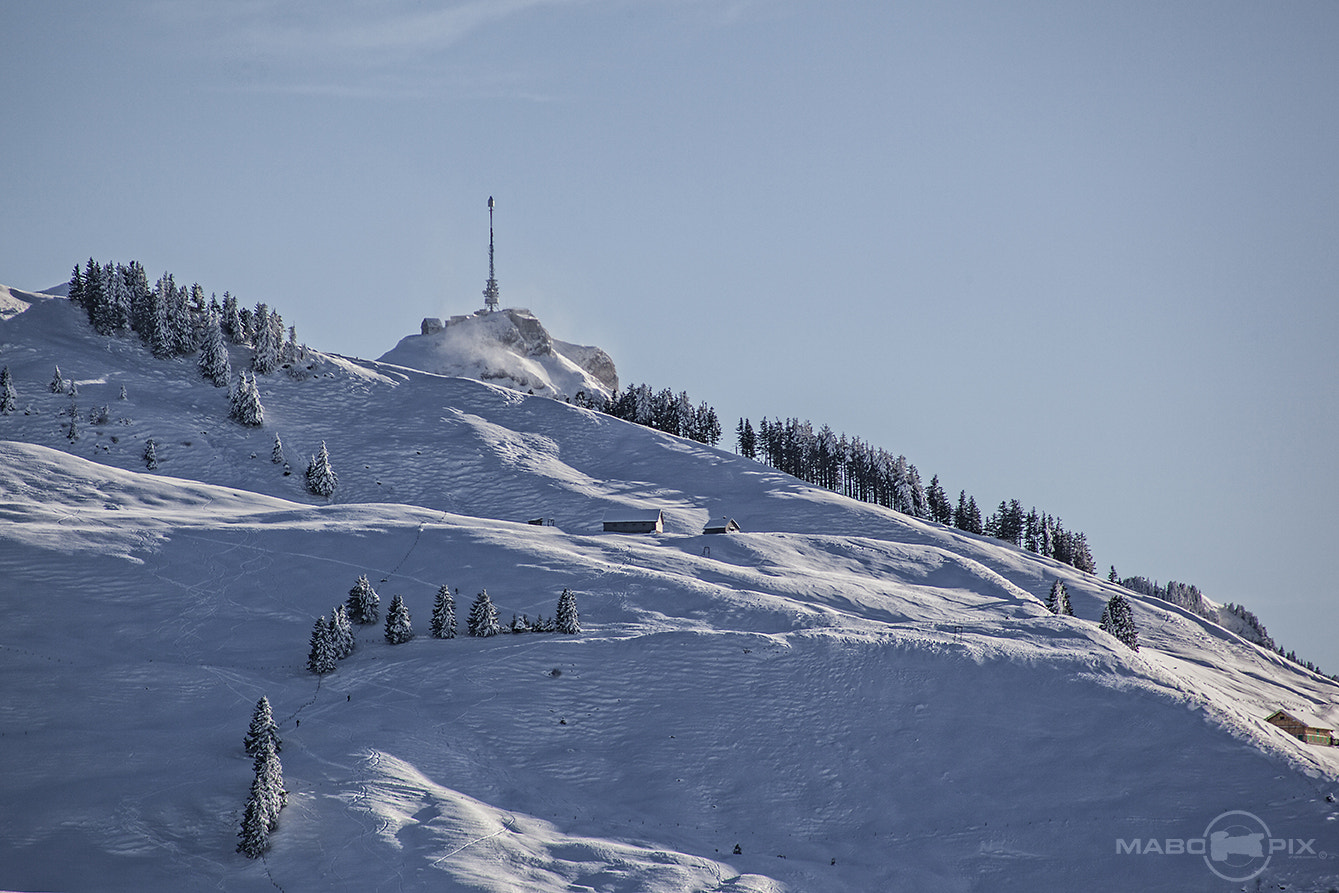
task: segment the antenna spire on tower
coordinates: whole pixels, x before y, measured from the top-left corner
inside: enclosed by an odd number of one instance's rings
[[[499,301],[499,288],[495,277],[494,258],[493,212],[495,207],[494,197],[489,196],[488,203],[490,225],[489,254],[489,277],[484,290],[485,304],[486,309],[491,312],[497,309]]]

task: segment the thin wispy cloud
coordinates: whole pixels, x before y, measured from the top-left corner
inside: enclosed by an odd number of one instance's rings
[[[351,98],[417,98],[427,96],[509,97],[529,101],[548,101],[558,98],[550,81],[534,70],[542,63],[505,52],[497,56],[511,61],[487,69],[469,62],[477,58],[471,45],[507,40],[504,30],[541,13],[605,8],[676,7],[693,11],[707,27],[733,24],[759,8],[774,5],[777,0],[739,0],[723,4],[701,0],[471,0],[431,5],[409,0],[329,0],[322,2],[279,0],[247,0],[226,4],[207,2],[164,2],[151,7],[158,23],[184,37],[194,53],[217,60],[228,68],[230,76],[221,89]]]
[[[288,4],[269,4],[269,13],[246,24],[244,38],[253,49],[282,57],[292,53],[325,56],[336,53],[345,61],[385,61],[447,49],[490,26],[540,8],[584,6],[589,0],[472,0],[426,11],[418,5],[357,2],[302,4],[297,12]]]

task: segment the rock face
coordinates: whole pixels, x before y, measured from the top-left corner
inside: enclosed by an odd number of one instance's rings
[[[528,309],[514,308],[491,313],[481,311],[471,316],[453,316],[445,324],[435,318],[424,319],[420,334],[405,337],[378,361],[440,374],[479,379],[526,392],[563,399],[573,397],[578,391],[609,396],[619,387],[617,373],[612,359],[598,347],[577,345],[553,339],[540,321]]]

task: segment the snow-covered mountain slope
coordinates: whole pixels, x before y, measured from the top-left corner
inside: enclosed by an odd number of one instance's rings
[[[128,889],[739,890],[1216,890],[1228,888],[1202,856],[1119,853],[1117,841],[1201,838],[1212,819],[1232,809],[1258,814],[1276,837],[1339,851],[1339,749],[1304,746],[1262,720],[1280,706],[1339,720],[1339,687],[1168,604],[1130,594],[1144,649],[1136,654],[1095,628],[1111,585],[1040,557],[809,487],[748,460],[550,400],[377,363],[317,356],[309,378],[261,377],[266,427],[251,431],[226,420],[226,399],[186,362],[154,361],[136,343],[94,337],[65,300],[40,301],[0,326],[0,364],[10,365],[25,413],[0,417],[1,759],[25,770],[0,775],[0,888]],[[362,572],[383,596],[404,595],[419,637],[390,647],[376,627],[361,627],[358,650],[321,681],[303,669],[312,619],[339,603]],[[251,773],[240,740],[260,695],[274,703],[290,800],[263,864],[232,852]],[[551,615],[562,588],[577,592],[584,632],[438,641],[425,635],[433,595],[443,583],[459,589],[458,614],[485,587],[503,614]],[[1261,878],[1306,891],[1339,886],[1339,863],[1303,853],[1274,855]],[[54,364],[79,384],[78,406],[110,405],[111,421],[67,442],[60,413],[72,398],[47,391]],[[600,517],[618,506],[664,508],[668,533],[645,537],[601,534]],[[341,480],[332,506],[302,489],[300,460],[325,440]],[[1052,617],[1039,602],[1056,577],[1067,581],[1078,618]],[[700,524],[722,514],[741,521],[743,534],[703,537]],[[277,430],[298,473],[287,477],[268,457]],[[146,437],[159,441],[160,472],[147,474],[141,458]]]
[[[382,356],[379,361],[443,375],[465,377],[499,384],[522,392],[561,399],[574,397],[579,391],[610,397],[619,386],[614,362],[598,347],[577,345],[553,339],[539,320],[527,309],[508,309],[492,313],[481,311],[473,315],[452,317],[439,329],[440,320],[425,320],[422,333],[405,337],[390,351]]]

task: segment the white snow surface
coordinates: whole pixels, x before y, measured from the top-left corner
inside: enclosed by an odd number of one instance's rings
[[[378,361],[443,375],[464,377],[495,383],[529,394],[560,398],[573,398],[578,391],[610,397],[619,384],[612,360],[599,348],[572,344],[552,338],[542,324],[529,310],[519,308],[452,318],[440,332],[407,336]]]
[[[1136,654],[1096,628],[1112,585],[1033,554],[816,489],[749,460],[538,396],[386,364],[317,355],[303,374],[260,376],[265,427],[247,430],[227,420],[227,395],[199,377],[192,359],[156,361],[133,340],[96,337],[66,299],[23,297],[32,306],[0,323],[0,361],[13,372],[21,411],[0,418],[0,760],[0,888],[15,890],[970,891],[1231,890],[1199,856],[1117,853],[1117,840],[1197,838],[1221,812],[1250,810],[1279,838],[1308,840],[1328,857],[1276,854],[1261,877],[1269,889],[1326,890],[1339,884],[1339,826],[1339,749],[1303,745],[1263,721],[1280,706],[1339,723],[1339,687],[1175,606],[1127,592],[1144,647]],[[418,637],[391,647],[376,626],[358,627],[358,650],[321,680],[303,669],[313,620],[343,601],[358,574],[370,577],[385,606],[402,594]],[[260,695],[273,704],[289,801],[263,862],[233,851],[252,772],[241,741]],[[564,587],[577,594],[583,633],[463,637],[463,617],[484,587],[502,614],[552,615]],[[47,391],[54,364],[80,385],[80,411],[108,404],[112,421],[68,443],[62,416],[72,398]],[[426,636],[434,592],[445,583],[456,589],[462,637],[444,642]],[[662,508],[665,535],[601,534],[605,511]],[[301,471],[324,440],[340,482],[331,504],[304,491]],[[1041,603],[1057,576],[1068,585],[1077,618],[1052,617]],[[733,516],[746,533],[703,537],[703,522]],[[158,442],[158,473],[143,469],[144,440]],[[294,474],[269,461],[277,431]]]

